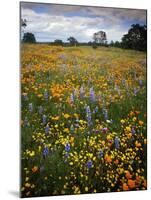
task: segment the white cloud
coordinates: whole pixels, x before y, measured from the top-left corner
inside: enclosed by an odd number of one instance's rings
[[[84,7],[79,7],[74,6],[75,10],[71,10],[72,6],[64,6],[61,11],[59,9],[62,7],[53,6],[54,10],[51,12],[47,10],[47,12],[36,12],[33,8],[33,4],[32,7],[23,6],[21,12],[21,16],[23,19],[27,19],[27,24],[26,31],[34,33],[36,37],[37,41],[52,41],[56,39],[61,39],[65,42],[69,36],[73,36],[79,41],[84,41],[86,42],[91,40],[92,42],[93,33],[102,30],[106,31],[108,41],[114,40],[120,40],[123,35],[128,29],[127,27],[123,26],[122,22],[124,21],[125,16],[129,19],[136,19],[139,15],[142,20],[146,17],[143,10],[140,15],[140,10],[130,10],[107,8],[101,8],[87,7],[87,9]],[[59,11],[62,13],[73,12],[78,12],[80,9],[80,15],[71,15],[71,16],[60,14]],[[51,9],[52,11],[52,6]]]

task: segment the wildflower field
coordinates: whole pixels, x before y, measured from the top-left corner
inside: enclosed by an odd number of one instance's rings
[[[52,46],[45,44],[21,44],[21,196],[24,197],[54,195],[107,192],[142,190],[147,189],[147,159],[146,150],[147,146],[146,105],[147,98],[146,93],[146,53],[130,50],[123,50],[118,48],[102,47],[95,49],[91,47],[66,47]]]

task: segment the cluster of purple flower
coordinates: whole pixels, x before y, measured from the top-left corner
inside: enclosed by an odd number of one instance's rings
[[[45,132],[47,136],[48,135],[50,128],[48,124],[47,125],[45,128]]]
[[[92,120],[91,113],[90,106],[86,106],[86,117],[88,124],[88,126],[91,126],[92,124]]]
[[[88,170],[89,169],[91,169],[93,164],[91,160],[90,159],[87,163]]]
[[[33,104],[31,103],[29,103],[28,108],[29,108],[29,112],[33,112]]]
[[[70,144],[68,143],[66,143],[65,150],[67,152],[71,151],[70,150]]]
[[[95,94],[92,86],[90,89],[90,100],[92,103],[95,102]]]
[[[43,153],[44,159],[49,153],[49,151],[48,147],[44,147]]]
[[[118,136],[116,136],[114,141],[115,145],[115,148],[118,149],[119,149],[119,141],[120,143]]]
[[[47,100],[48,100],[49,96],[47,89],[44,93],[44,99]]]
[[[44,126],[47,122],[47,117],[48,116],[44,115],[42,117],[42,123]]]

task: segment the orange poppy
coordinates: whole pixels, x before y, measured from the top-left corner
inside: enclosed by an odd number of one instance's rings
[[[135,181],[131,179],[128,180],[128,185],[130,189],[134,189],[135,187]]]
[[[132,177],[132,176],[129,171],[126,171],[125,176],[127,179],[131,179]]]
[[[139,120],[139,125],[141,126],[145,123],[143,121]]]
[[[114,162],[117,166],[118,165],[119,161],[117,158]]]
[[[134,112],[132,111],[131,110],[129,115],[132,116],[134,115]]]
[[[139,183],[141,179],[140,180],[140,176],[136,176],[136,183]]]
[[[129,189],[128,185],[125,183],[123,183],[123,191],[128,191]]]
[[[38,171],[38,167],[36,166],[35,165],[32,169],[33,174],[34,173]]]
[[[147,187],[147,180],[145,179],[143,183],[143,185],[146,189]]]
[[[136,140],[135,145],[138,149],[139,148],[141,147],[141,143],[137,141]]]
[[[104,159],[106,159],[104,160],[108,163],[111,163],[112,161],[112,159],[110,155],[106,154]]]

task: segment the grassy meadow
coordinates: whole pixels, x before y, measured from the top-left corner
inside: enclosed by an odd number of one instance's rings
[[[132,50],[125,50],[117,48],[105,47],[101,47],[94,49],[91,47],[68,47],[52,46],[45,44],[21,44],[21,166],[21,196],[23,197],[71,194],[109,192],[140,190],[147,189],[146,171],[147,165],[146,157],[147,133],[146,118],[147,112],[146,103],[147,99],[146,92],[146,53]]]

